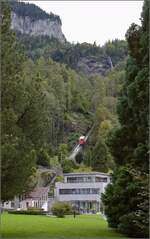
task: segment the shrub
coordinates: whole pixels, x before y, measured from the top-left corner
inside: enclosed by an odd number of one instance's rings
[[[70,205],[70,204],[63,202],[58,202],[54,204],[52,208],[52,213],[58,217],[63,218],[65,215],[70,214],[72,213],[72,209]]]
[[[65,215],[69,215],[73,213],[71,205],[68,203],[63,203],[63,204],[65,211]]]
[[[64,177],[62,176],[57,176],[55,180],[55,182],[63,182],[64,181]]]
[[[45,149],[41,148],[37,153],[37,164],[40,165],[47,167],[50,166],[50,157],[48,153]]]
[[[39,210],[22,210],[18,211],[8,211],[9,214],[20,214],[33,215],[45,215],[46,212]]]
[[[72,172],[75,167],[76,169],[76,167],[75,163],[71,160],[66,159],[64,160],[63,160],[61,164],[62,164],[63,172],[64,173],[68,173]]]
[[[27,210],[30,211],[43,212],[45,210],[42,208],[30,207],[29,206]]]
[[[148,222],[148,218],[147,217],[147,221],[140,215],[140,211],[136,213],[134,212],[132,212],[121,217],[120,219],[120,223],[118,227],[119,231],[124,234],[131,237],[135,237],[135,234],[137,238],[149,238]]]

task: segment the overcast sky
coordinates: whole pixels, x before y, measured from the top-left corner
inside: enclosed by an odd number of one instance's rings
[[[48,13],[52,12],[55,14],[59,15],[62,21],[62,30],[67,40],[74,43],[78,42],[82,43],[83,42],[93,43],[95,40],[98,45],[103,45],[106,41],[111,40],[116,38],[121,39],[125,39],[125,34],[130,24],[134,22],[140,25],[140,20],[139,20],[142,9],[143,1],[23,1],[33,3],[40,7]]]

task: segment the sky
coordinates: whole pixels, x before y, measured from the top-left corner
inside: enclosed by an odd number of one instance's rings
[[[59,15],[62,21],[62,30],[66,38],[69,42],[80,43],[85,42],[92,43],[96,42],[97,45],[103,45],[106,41],[116,39],[125,39],[125,34],[131,23],[135,23],[140,24],[140,16],[142,9],[143,1],[23,1],[28,2],[35,4],[44,10],[49,13],[52,12],[57,15]]]

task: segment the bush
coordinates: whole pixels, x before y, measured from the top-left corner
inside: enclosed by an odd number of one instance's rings
[[[43,212],[45,210],[43,208],[29,207],[28,207],[27,211],[34,211],[39,212]]]
[[[53,215],[54,215],[58,217],[62,218],[66,215],[68,214],[72,214],[72,209],[70,205],[70,204],[63,202],[58,202],[54,204],[52,208],[52,211]]]
[[[73,169],[77,167],[76,166],[75,163],[71,160],[66,159],[62,161],[63,174],[64,173],[68,173],[73,172]]]
[[[20,214],[33,215],[45,215],[46,212],[45,212],[41,210],[21,210],[19,211],[8,211],[9,214]]]
[[[57,176],[55,180],[55,182],[63,182],[64,181],[64,177],[62,176]]]
[[[51,166],[50,165],[50,157],[48,153],[45,149],[41,148],[37,153],[37,164],[40,165],[47,167]]]
[[[137,238],[149,238],[148,235],[149,237],[148,217],[147,219],[147,223],[144,217],[144,221],[141,214],[138,215],[138,211],[137,213],[133,212],[130,213],[125,215],[120,218],[120,223],[118,227],[119,231],[124,234],[131,237],[135,237],[135,234]]]

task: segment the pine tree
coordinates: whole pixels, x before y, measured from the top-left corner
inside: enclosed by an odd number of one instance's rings
[[[16,42],[14,33],[10,29],[10,10],[8,6],[6,1],[2,3],[2,11],[1,34],[1,41],[2,45],[1,50],[1,54],[2,60],[1,64],[2,72],[1,70],[2,79],[1,88],[2,86],[1,105],[1,113],[2,125],[1,140],[2,144],[1,148],[2,158],[2,176],[1,178],[2,200],[6,200],[11,199],[16,195],[16,196],[24,192],[29,189],[30,179],[34,172],[35,160],[35,154],[29,140],[27,140],[21,128],[18,126],[17,121],[21,113],[24,109],[26,102],[26,94],[22,72],[22,64],[25,58],[18,48]]]
[[[144,3],[141,21],[142,21],[142,27],[135,25],[137,24],[132,24],[126,34],[129,50],[129,57],[126,68],[126,77],[121,96],[120,96],[118,108],[118,113],[120,124],[119,128],[115,129],[110,138],[109,143],[117,168],[114,173],[112,184],[107,189],[103,197],[103,201],[105,205],[105,212],[108,218],[109,225],[119,229],[122,232],[131,237],[141,237],[148,238],[148,35],[149,23],[148,19],[149,7],[149,1],[145,0]]]

